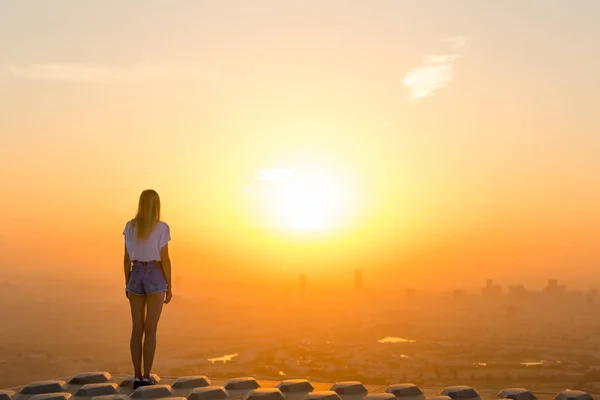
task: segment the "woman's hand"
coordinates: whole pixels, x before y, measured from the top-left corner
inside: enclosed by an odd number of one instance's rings
[[[165,297],[164,303],[167,304],[171,301],[172,297],[172,289],[169,287],[166,292]]]

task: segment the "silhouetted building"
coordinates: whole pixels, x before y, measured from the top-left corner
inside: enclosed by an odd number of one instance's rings
[[[362,272],[362,270],[358,269],[354,271],[354,286],[355,290],[361,290],[363,285]]]
[[[493,281],[489,278],[486,282],[486,286],[482,289],[482,295],[487,296],[500,296],[502,293],[502,289],[500,285],[493,285]]]
[[[512,285],[508,287],[508,292],[510,296],[523,296],[526,294],[526,290],[524,286],[525,285],[520,284],[518,285]]]
[[[543,293],[551,295],[555,295],[565,293],[566,289],[565,285],[560,285],[558,284],[558,280],[554,279],[549,279],[548,282],[547,286],[544,288]]]

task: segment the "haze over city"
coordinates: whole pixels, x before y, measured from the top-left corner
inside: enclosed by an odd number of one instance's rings
[[[123,292],[123,234],[126,222],[135,216],[141,191],[152,188],[160,194],[163,220],[170,224],[173,297],[160,323],[156,367],[163,374],[212,373],[218,375],[311,376],[329,379],[361,377],[381,384],[400,377],[438,384],[458,379],[442,360],[466,358],[451,368],[465,372],[463,380],[481,381],[470,369],[484,368],[488,387],[501,386],[512,377],[511,366],[555,369],[554,382],[582,384],[594,378],[598,343],[597,297],[600,278],[600,136],[600,79],[600,2],[594,0],[464,1],[355,0],[147,1],[0,0],[0,207],[3,211],[0,247],[0,321],[8,321],[0,331],[0,388],[94,368],[128,374],[129,306]],[[494,352],[502,346],[527,338],[530,348],[510,355]],[[356,347],[368,354],[346,370],[342,366]],[[577,341],[569,353],[548,350],[568,339]],[[389,372],[376,361],[383,353],[388,359]],[[501,376],[486,375],[496,361]],[[563,324],[580,327],[578,339]],[[556,310],[552,317],[541,312],[549,306]]]

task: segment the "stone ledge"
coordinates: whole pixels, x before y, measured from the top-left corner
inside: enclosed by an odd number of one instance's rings
[[[345,381],[341,382],[337,382],[329,389],[335,392],[339,395],[354,395],[363,394],[367,393],[367,389],[361,382],[355,381]]]
[[[76,392],[75,396],[89,397],[93,397],[105,395],[113,395],[118,393],[118,389],[117,384],[113,383],[96,383],[94,384],[87,384],[83,386]]]
[[[59,380],[50,380],[48,381],[43,381],[35,382],[31,383],[23,388],[20,393],[30,395],[43,394],[52,393],[65,392],[67,386],[65,381]]]
[[[285,393],[312,392],[314,389],[313,385],[306,379],[291,379],[285,380],[280,382],[277,387],[281,392]]]
[[[226,383],[225,387],[228,391],[237,390],[251,390],[259,388],[260,386],[256,379],[252,377],[243,377],[239,378],[235,378],[231,379]]]
[[[365,399],[368,400],[396,400],[397,398],[394,394],[390,393],[376,393],[372,394],[368,394]]]
[[[524,388],[508,388],[499,392],[496,397],[500,399],[525,400],[536,400],[536,396],[529,390]]]
[[[57,392],[59,393],[54,393],[38,394],[31,397],[30,400],[67,400],[71,399],[72,395],[71,393],[65,392]]]
[[[155,400],[187,400],[187,398],[185,397],[165,397],[163,398],[159,398]]]
[[[89,372],[87,373],[81,373],[74,376],[69,382],[71,384],[81,385],[102,383],[106,383],[110,381],[112,377],[111,377],[110,373],[106,372]]]
[[[591,400],[595,397],[600,400],[600,396],[590,394],[598,392],[591,390],[569,390],[553,392],[539,390],[534,392],[518,385],[500,391],[488,389],[475,390],[472,386],[461,385],[421,389],[410,383],[403,383],[386,386],[378,385],[365,385],[357,381],[344,381],[329,383],[304,379],[266,380],[257,380],[252,377],[240,377],[232,379],[216,378],[214,386],[209,378],[203,375],[193,376],[170,377],[163,380],[167,385],[157,385],[138,389],[137,393],[133,391],[131,385],[134,378],[121,375],[112,376],[107,372],[85,372],[66,378],[36,382],[0,391],[0,400],[32,400],[31,396],[36,396],[33,400],[129,400],[133,398],[148,399],[173,398],[186,396],[188,400],[242,400],[243,396],[255,400],[262,393],[264,397],[275,396],[280,400],[277,390],[288,400],[367,400],[425,400],[425,395],[430,400],[495,400],[499,399],[520,400]],[[385,393],[406,388],[415,388],[413,393],[397,393],[396,399]],[[97,384],[78,384],[90,380],[103,380],[109,377],[110,381]],[[91,387],[85,385],[100,386],[100,395],[95,392],[85,392]],[[600,383],[591,382],[582,388],[600,387]],[[424,392],[423,398],[417,399],[413,396],[417,391]],[[262,387],[273,390],[249,392]],[[160,377],[153,373],[155,380],[160,381]],[[228,392],[226,384],[234,389]],[[207,383],[208,386],[193,387]],[[37,396],[45,393],[52,396]],[[174,388],[175,382],[179,388]],[[120,383],[120,388],[114,387]]]
[[[0,400],[11,400],[15,394],[15,392],[11,390],[0,390]]]
[[[225,399],[229,397],[229,392],[222,386],[207,386],[205,387],[197,388],[192,391],[188,396],[188,400],[216,400]]]
[[[424,395],[422,391],[417,385],[410,383],[403,384],[397,384],[391,385],[386,388],[386,393],[390,393],[399,398],[424,398]]]
[[[577,390],[566,390],[561,392],[556,395],[555,400],[593,400],[593,397],[588,393],[583,391]]]
[[[172,386],[174,390],[175,389],[191,389],[205,387],[210,386],[210,380],[205,376],[185,376],[176,379]]]
[[[130,397],[133,398],[142,398],[146,399],[151,398],[157,398],[168,397],[172,395],[172,389],[170,385],[154,385],[150,386],[144,386],[140,387],[133,392]]]
[[[478,393],[472,387],[464,385],[457,385],[455,386],[449,386],[443,389],[440,395],[445,395],[453,399],[457,399],[459,398],[464,400],[469,399],[475,400],[480,398]]]
[[[334,391],[330,390],[326,391],[314,391],[308,394],[306,398],[308,399],[306,400],[341,400],[341,398],[339,394]]]
[[[130,397],[126,395],[122,394],[116,394],[112,395],[108,395],[95,396],[90,400],[130,400]]]
[[[255,389],[251,391],[244,396],[244,400],[285,400],[284,396],[280,390],[276,388],[258,388],[260,389]]]

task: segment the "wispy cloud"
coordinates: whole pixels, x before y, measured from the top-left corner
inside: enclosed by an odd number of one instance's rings
[[[23,79],[49,81],[57,81],[94,84],[145,81],[172,80],[208,80],[216,78],[218,74],[213,70],[201,65],[189,64],[145,64],[130,66],[118,66],[90,63],[39,63],[19,65],[15,64],[4,65],[0,64],[0,76],[6,76]]]
[[[402,84],[411,90],[410,98],[414,101],[433,95],[436,90],[446,87],[455,75],[455,62],[470,50],[470,38],[465,36],[443,38],[442,41],[449,49],[441,54],[426,55],[421,65],[410,70],[403,78]]]

